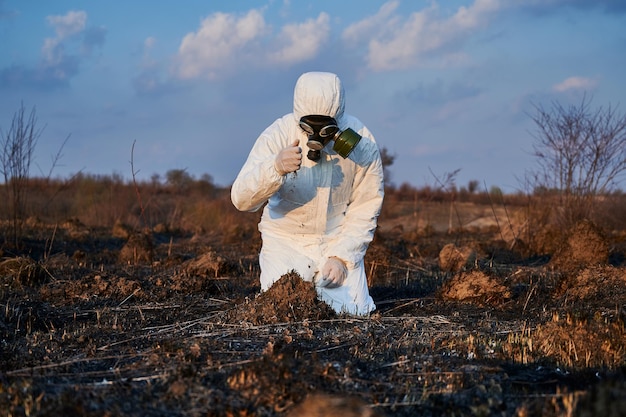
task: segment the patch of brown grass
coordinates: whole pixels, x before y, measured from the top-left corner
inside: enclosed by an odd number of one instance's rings
[[[581,301],[592,299],[605,299],[619,297],[626,299],[626,270],[623,268],[618,268],[604,265],[586,268],[578,272],[575,276],[563,281],[561,285],[561,290],[568,298]]]
[[[539,326],[534,333],[535,343],[541,356],[553,358],[561,366],[572,368],[585,368],[596,367],[613,369],[623,365],[626,360],[626,334],[623,323],[605,323],[600,320],[587,321],[574,319],[570,316],[562,320],[556,314],[553,320]]]
[[[44,268],[39,264],[28,257],[11,257],[9,258],[4,258],[0,260],[0,285],[15,289],[24,286],[28,286],[40,284],[46,280],[48,276]]]

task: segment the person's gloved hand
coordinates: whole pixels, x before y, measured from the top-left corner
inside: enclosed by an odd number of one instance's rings
[[[278,154],[275,159],[275,168],[280,175],[284,175],[296,171],[300,168],[302,160],[302,151],[299,145],[299,140],[295,140],[291,145],[281,150]]]
[[[330,288],[335,288],[341,286],[345,280],[347,276],[348,270],[346,264],[340,259],[336,257],[330,257],[324,265],[321,270],[321,280],[319,284],[320,286]]]

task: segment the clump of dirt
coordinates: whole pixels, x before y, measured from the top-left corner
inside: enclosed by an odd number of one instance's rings
[[[494,278],[489,276],[482,271],[474,270],[476,271],[464,272],[456,275],[450,280],[443,285],[438,295],[442,300],[451,301],[459,301],[476,303],[480,305],[485,304],[497,304],[502,302],[511,298],[511,292],[507,287],[501,284]]]
[[[152,263],[154,256],[154,244],[150,235],[143,233],[133,233],[129,238],[127,242],[120,251],[119,260],[120,262],[134,264],[145,262],[146,263]]]
[[[306,320],[326,320],[336,317],[336,314],[328,304],[319,299],[313,283],[304,281],[298,273],[294,271],[284,275],[266,291],[261,293],[253,299],[245,302],[237,306],[234,311],[229,312],[230,319],[239,322],[243,321],[258,325],[296,322]]]
[[[457,247],[454,243],[449,243],[443,247],[439,254],[438,260],[440,269],[445,272],[457,272],[465,267],[469,267],[476,261],[477,255],[476,251],[470,246]]]
[[[571,272],[584,267],[594,265],[603,265],[608,263],[609,255],[609,244],[606,235],[599,227],[589,220],[582,220],[569,230],[550,262],[550,265],[565,272]]]
[[[185,262],[183,266],[183,274],[190,276],[217,277],[221,274],[222,275],[228,272],[228,266],[226,260],[221,256],[211,250],[207,250],[205,253],[198,257]]]
[[[191,259],[184,261],[178,261],[180,267],[175,275],[171,276],[166,284],[160,279],[157,284],[160,286],[165,286],[178,291],[200,291],[211,294],[220,294],[224,292],[226,287],[232,284],[230,277],[237,276],[241,271],[240,264],[234,261],[227,255],[221,256],[211,249],[202,249],[200,255]],[[166,262],[176,264],[177,260],[175,257],[169,257]]]
[[[323,417],[332,416],[355,417],[383,417],[383,415],[371,409],[368,404],[358,397],[350,396],[341,396],[322,394],[315,394],[309,396],[289,413],[286,417]]]

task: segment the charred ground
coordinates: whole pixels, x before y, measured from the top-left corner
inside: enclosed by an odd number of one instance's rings
[[[286,274],[271,290],[259,295],[257,254],[261,243],[248,216],[237,227],[192,233],[156,228],[144,230],[86,227],[78,219],[58,225],[31,222],[21,251],[4,250],[0,265],[0,415],[116,416],[257,416],[320,415],[335,407],[345,416],[356,415],[439,416],[479,415],[494,416],[624,415],[626,407],[626,368],[624,232],[604,233],[587,221],[564,233],[553,254],[530,256],[518,240],[506,241],[500,231],[484,225],[454,231],[420,227],[405,218],[384,218],[366,257],[371,292],[379,309],[369,317],[339,316],[316,298],[314,289],[293,273]],[[302,404],[312,394],[319,400]]]

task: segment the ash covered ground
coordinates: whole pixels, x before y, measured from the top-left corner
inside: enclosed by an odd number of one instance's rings
[[[626,312],[626,269],[623,263],[624,238],[606,238],[587,224],[571,231],[553,256],[529,258],[484,236],[465,234],[450,244],[450,235],[436,234],[417,239],[398,229],[379,230],[366,258],[371,293],[379,309],[368,318],[337,315],[316,297],[315,290],[294,273],[287,273],[272,289],[259,295],[257,254],[261,243],[254,233],[225,237],[219,234],[192,235],[162,232],[133,232],[126,236],[73,224],[55,232],[54,243],[50,225],[33,229],[21,254],[5,252],[0,260],[0,416],[311,416],[340,414],[344,416],[625,416],[626,404]]]

